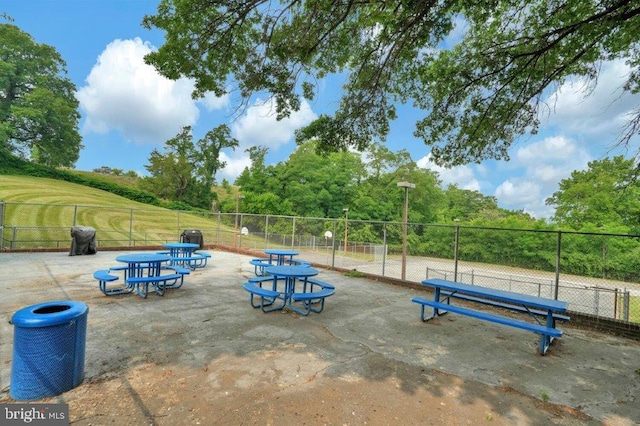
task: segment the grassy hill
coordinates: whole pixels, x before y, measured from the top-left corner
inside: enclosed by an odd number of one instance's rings
[[[186,213],[138,202],[106,191],[75,183],[49,178],[28,176],[0,175],[0,200],[5,202],[6,210],[4,214],[5,240],[10,229],[18,228],[17,240],[34,241],[29,247],[49,247],[49,244],[60,244],[66,247],[68,243],[70,227],[75,225],[90,226],[101,231],[100,241],[109,246],[127,246],[132,240],[135,245],[156,245],[161,242],[175,240],[183,229],[212,229],[218,224],[206,215],[198,212]]]

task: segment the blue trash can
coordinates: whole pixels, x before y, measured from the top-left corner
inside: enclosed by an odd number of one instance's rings
[[[11,321],[14,326],[14,341],[10,390],[11,397],[17,400],[33,400],[58,395],[79,385],[83,381],[88,306],[81,302],[63,300],[42,303],[26,307],[16,312],[12,317]]]

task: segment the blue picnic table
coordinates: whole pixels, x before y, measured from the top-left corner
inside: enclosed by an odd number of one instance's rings
[[[163,274],[163,265],[171,261],[171,257],[165,254],[151,253],[134,253],[117,256],[116,261],[127,264],[124,279],[127,287],[137,292],[141,297],[146,298],[150,284],[158,295],[164,295],[165,289],[178,287],[182,285],[183,273],[171,269],[171,273]]]
[[[287,249],[265,249],[264,252],[265,254],[269,255],[269,264],[274,265],[279,265],[290,264],[293,260],[293,256],[299,255],[298,251]]]
[[[201,246],[199,244],[182,242],[163,243],[163,247],[170,249],[168,253],[171,257],[170,264],[174,266],[178,266],[193,269],[200,268],[206,266],[207,260],[210,256],[209,254],[195,251]]]
[[[484,320],[535,332],[541,335],[539,353],[544,356],[553,340],[562,336],[562,331],[556,328],[556,320],[568,321],[569,317],[565,315],[567,307],[567,302],[531,295],[440,279],[425,279],[421,284],[434,288],[434,296],[432,300],[419,297],[412,298],[413,302],[421,305],[421,320],[427,321],[438,316],[451,312]],[[452,304],[452,300],[464,300],[480,304],[526,313],[532,322],[525,321],[488,312],[474,310],[466,307]],[[432,307],[431,315],[425,314],[425,306]]]

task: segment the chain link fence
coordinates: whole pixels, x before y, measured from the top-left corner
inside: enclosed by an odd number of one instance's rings
[[[184,229],[197,229],[202,233],[205,245],[225,246],[260,252],[267,248],[291,248],[300,252],[300,258],[317,264],[391,278],[418,283],[427,278],[440,278],[568,301],[570,311],[640,324],[640,236],[515,229],[408,223],[370,221],[229,213],[199,213],[151,208],[117,208],[106,206],[58,205],[0,202],[0,239],[2,251],[70,248],[72,226],[89,226],[95,228],[99,247],[128,249],[138,247],[160,246],[164,243],[178,241]],[[403,236],[406,231],[407,251],[403,251]],[[36,222],[43,224],[39,228],[32,225]]]

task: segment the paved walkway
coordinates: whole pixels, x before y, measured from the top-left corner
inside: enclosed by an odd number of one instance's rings
[[[247,294],[240,285],[254,273],[248,256],[211,250],[210,265],[187,276],[183,288],[169,291],[163,298],[152,293],[146,300],[134,295],[104,297],[92,276],[93,271],[116,264],[115,256],[121,253],[103,251],[91,256],[69,256],[65,253],[0,253],[0,295],[0,403],[14,402],[9,397],[14,326],[8,322],[15,311],[30,304],[62,299],[83,301],[89,306],[84,383],[74,389],[48,401],[69,403],[72,424],[177,424],[424,424],[430,422],[512,424],[591,424],[634,425],[640,420],[640,342],[562,325],[565,335],[551,346],[548,356],[537,355],[538,336],[532,333],[451,314],[425,324],[419,320],[419,308],[410,299],[421,291],[321,270],[319,278],[336,285],[336,294],[327,300],[324,313],[304,317],[290,312],[263,313],[250,307]]]

